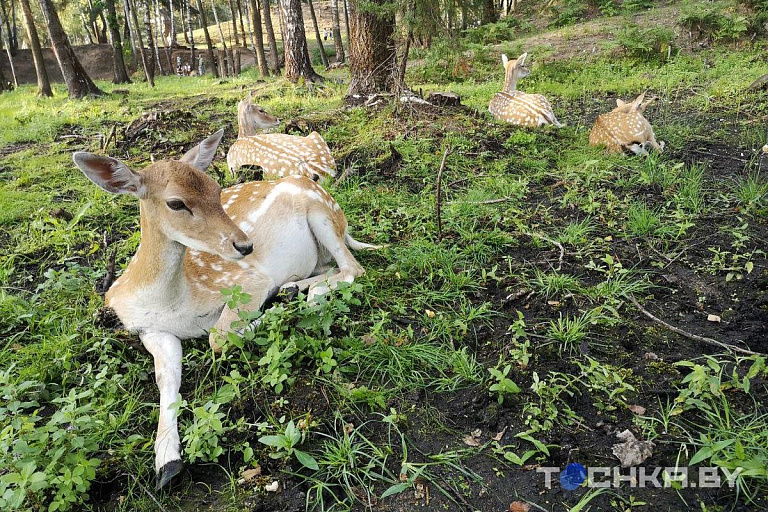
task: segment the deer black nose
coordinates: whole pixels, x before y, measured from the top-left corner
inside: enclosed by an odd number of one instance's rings
[[[253,244],[250,242],[239,244],[237,242],[233,242],[233,246],[238,252],[244,256],[250,255],[253,251]]]

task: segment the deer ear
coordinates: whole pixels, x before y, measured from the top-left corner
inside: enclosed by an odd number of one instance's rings
[[[118,194],[131,194],[142,199],[146,194],[146,188],[140,175],[134,172],[125,164],[119,160],[110,157],[84,152],[75,152],[72,157],[75,163],[89,179],[101,188],[111,193]]]
[[[221,129],[204,140],[198,145],[191,149],[183,155],[180,161],[190,164],[200,170],[206,170],[215,157],[215,153],[220,143],[225,130]]]
[[[527,57],[527,52],[524,52],[517,60],[517,66],[523,66]]]
[[[506,69],[508,62],[508,56],[507,58],[506,54],[502,54],[502,62],[505,69]]]
[[[643,101],[646,93],[644,92],[638,96],[632,103],[633,107],[637,109]]]
[[[644,112],[648,105],[657,99],[654,97],[650,99],[641,103],[638,108],[642,112]]]
[[[252,103],[252,93],[249,89],[246,99],[247,103]]]

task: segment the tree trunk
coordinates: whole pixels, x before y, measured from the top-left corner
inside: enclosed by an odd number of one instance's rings
[[[252,23],[256,44],[256,50],[257,60],[260,72],[263,77],[269,76],[269,72],[267,64],[264,46],[261,17],[256,0],[248,0],[250,3],[250,8],[252,19]]]
[[[372,0],[365,2],[354,0],[350,7],[351,35],[349,43],[349,56],[350,84],[347,95],[368,95],[380,92],[392,91],[396,85],[394,80],[396,59],[395,46],[393,38],[395,23],[394,13],[387,11],[381,14],[375,12],[367,6],[379,7],[385,5],[387,0]]]
[[[163,7],[161,7],[159,0],[155,0],[156,4],[156,14],[158,22],[158,29],[159,39],[161,39],[166,59],[167,67],[165,70],[161,69],[161,73],[164,75],[173,73],[173,65],[171,61],[171,51],[169,45],[169,41],[166,32],[167,24],[166,26],[167,16],[164,14],[168,11]]]
[[[113,83],[118,84],[131,82],[126,69],[123,56],[122,43],[120,33],[118,26],[117,17],[114,0],[105,0],[107,12],[107,20],[112,40],[113,52],[113,68],[114,74]],[[22,0],[22,3],[28,1]]]
[[[150,51],[150,61],[154,56],[154,60],[152,66],[153,80],[157,69],[162,76],[162,66],[158,49],[155,39],[150,16],[151,6],[150,0],[144,0],[144,8],[143,19],[147,35],[149,51]]]
[[[230,8],[231,16],[232,34],[235,40],[235,45],[239,45],[239,40],[237,23],[235,6],[233,0],[228,0]]]
[[[332,31],[335,49],[335,58],[336,62],[345,62],[345,54],[341,36],[338,0],[331,0]]]
[[[130,22],[129,10],[127,0],[123,0],[124,18],[124,26],[123,39],[129,40],[130,42],[133,58],[137,64],[139,58],[135,40],[135,34]]]
[[[211,0],[215,20],[220,36],[221,41],[223,46],[223,52],[216,51],[216,55],[218,62],[213,64],[217,69],[219,76],[223,76],[227,74],[227,69],[224,62],[226,58],[227,52],[227,46],[225,40],[224,35],[220,21],[217,12],[215,8],[214,0]]]
[[[44,62],[39,38],[34,21],[29,0],[20,0],[27,35],[34,62],[37,77],[38,87],[38,91],[41,96],[51,97],[53,95]]]
[[[197,5],[201,22],[202,24],[207,48],[208,60],[210,63],[212,73],[215,78],[219,78],[219,74],[216,66],[213,47],[208,28],[208,24],[203,7],[202,0],[197,0]]]
[[[267,35],[267,39],[270,49],[270,53],[272,68],[272,72],[278,72],[280,68],[279,58],[277,50],[276,40],[272,22],[270,6],[270,0],[261,0],[263,18]]]
[[[40,7],[45,20],[52,47],[68,89],[69,98],[82,98],[88,95],[100,96],[104,93],[96,86],[87,74],[76,56],[63,29],[52,0],[39,0]]]
[[[0,65],[0,93],[5,90],[7,89],[8,83],[2,71],[2,67]]]
[[[132,30],[137,40],[137,47],[148,84],[152,87],[154,87],[154,66],[151,53],[148,59],[144,47],[143,40],[136,10],[136,5],[129,0],[125,0],[126,10],[126,16],[130,14],[133,23]]]
[[[193,29],[192,25],[191,6],[190,0],[185,0],[186,4],[187,12],[187,28],[189,31],[189,38],[188,36],[190,47],[190,69],[193,70],[195,69],[195,45]]]
[[[460,0],[461,12],[461,30],[466,30],[468,25],[468,17],[467,2],[465,1]]]
[[[235,4],[236,4],[237,15],[240,25],[240,31],[242,43],[242,46],[245,47],[247,46],[246,34],[245,29],[243,23],[243,18],[242,11],[241,0],[236,0]]]
[[[309,54],[300,0],[280,0],[280,7],[285,27],[283,37],[285,52],[285,77],[294,83],[301,77],[310,82],[323,81],[321,77],[313,70]]]
[[[177,39],[175,18],[174,5],[174,0],[169,0],[169,5],[170,27],[170,36],[169,43],[170,51],[173,51],[174,46],[177,46]]]
[[[482,0],[481,24],[485,24],[492,23],[498,21],[498,13],[495,4],[495,0]]]
[[[350,20],[349,15],[348,0],[342,0],[344,5],[345,25],[346,32],[348,44],[349,46],[351,43]]]
[[[12,54],[12,47],[10,35],[9,31],[0,26],[0,42],[4,42],[7,56],[9,63],[14,87],[18,88],[18,82],[15,70]]]
[[[320,51],[321,61],[324,67],[328,68],[329,64],[320,34],[316,16],[313,5],[312,0],[307,0],[310,12],[311,18],[313,23],[315,34]]]

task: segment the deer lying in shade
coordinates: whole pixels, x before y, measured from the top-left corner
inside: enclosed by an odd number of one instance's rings
[[[527,77],[530,73],[529,69],[523,66],[527,57],[527,53],[523,53],[517,60],[508,60],[507,55],[502,55],[502,62],[505,69],[505,79],[503,91],[494,96],[489,105],[489,112],[498,119],[515,125],[527,127],[538,127],[551,124],[557,127],[563,126],[557,119],[548,100],[542,94],[530,94],[517,90],[517,81],[521,78]]]
[[[629,103],[617,98],[617,107],[610,112],[598,116],[590,133],[589,143],[594,146],[603,145],[611,152],[619,153],[627,150],[637,154],[647,154],[646,146],[649,146],[659,152],[663,151],[665,142],[657,143],[653,129],[643,114],[646,108],[655,98],[644,101],[645,92]]]
[[[379,248],[355,240],[349,235],[346,216],[330,195],[311,179],[298,176],[270,182],[250,182],[223,190],[204,171],[212,161],[223,133],[219,130],[177,161],[159,161],[136,173],[119,160],[84,152],[73,153],[74,161],[89,179],[108,192],[134,195],[140,202],[141,244],[126,269],[106,294],[106,305],[112,308],[126,328],[139,334],[143,344],[154,357],[156,380],[160,393],[160,411],[155,447],[155,465],[158,489],[169,483],[182,469],[176,413],[171,406],[177,399],[181,382],[182,340],[206,335],[214,327],[225,334],[239,315],[226,306],[220,290],[238,285],[253,298],[247,307],[255,310],[282,288],[308,289],[310,299],[333,288],[341,281],[350,283],[365,272],[349,250]],[[333,258],[339,269],[329,275],[324,273]]]
[[[260,166],[263,170],[263,180],[277,179],[292,175],[306,176],[316,181],[323,181],[329,176],[333,177],[336,173],[336,164],[328,146],[320,134],[314,131],[305,137],[283,134],[258,133],[262,130],[269,129],[279,126],[280,120],[268,113],[261,106],[252,103],[250,92],[248,97],[238,103],[238,124],[239,128],[238,139],[230,148],[227,155],[227,161],[230,172],[234,175],[235,171],[245,165]]]

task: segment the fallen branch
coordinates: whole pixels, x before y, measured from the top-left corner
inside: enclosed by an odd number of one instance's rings
[[[749,355],[767,355],[762,353],[756,352],[710,338],[697,335],[678,328],[658,318],[644,308],[636,299],[633,295],[629,295],[629,298],[639,311],[653,321],[669,330],[689,339],[722,348],[726,350]]]
[[[514,200],[515,199],[510,197],[506,196],[504,197],[495,199],[480,201],[454,201],[449,204],[469,204],[480,205],[495,204],[508,201]]]
[[[436,204],[437,226],[437,237],[439,243],[442,237],[442,221],[441,217],[442,201],[442,178],[448,155],[452,153],[453,149],[451,148],[445,148],[437,177],[436,190]]]
[[[528,236],[542,240],[550,243],[554,245],[558,248],[560,252],[558,262],[558,267],[554,270],[561,271],[565,251],[563,245],[555,240],[540,234],[536,233],[526,233]]]

